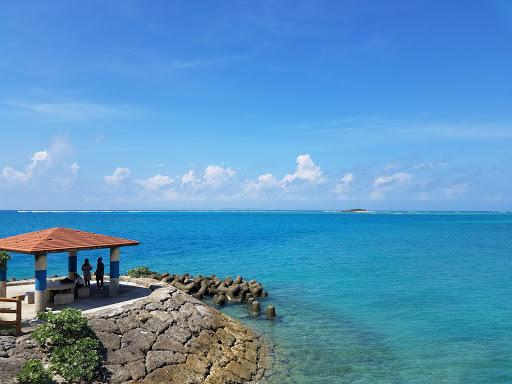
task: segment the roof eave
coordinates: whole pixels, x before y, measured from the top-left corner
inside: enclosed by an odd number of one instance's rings
[[[81,251],[101,249],[106,249],[120,247],[132,246],[136,246],[140,245],[140,242],[136,242],[132,243],[114,244],[108,246],[102,245],[103,246],[81,247],[75,247],[54,249],[40,250],[27,250],[11,248],[6,248],[0,247],[0,250],[10,252],[23,254],[34,255],[45,253],[60,253],[72,251]]]

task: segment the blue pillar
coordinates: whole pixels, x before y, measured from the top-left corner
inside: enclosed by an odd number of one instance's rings
[[[6,297],[7,278],[7,270],[5,269],[0,269],[0,297]]]
[[[120,251],[120,247],[110,248],[110,271],[109,294],[110,297],[114,297],[118,295],[119,287],[119,269]]]
[[[35,305],[37,313],[46,310],[47,300],[47,255],[44,253],[40,254],[36,254],[35,257]]]
[[[74,279],[74,276],[77,271],[77,251],[69,251],[68,260],[68,278],[73,279]]]

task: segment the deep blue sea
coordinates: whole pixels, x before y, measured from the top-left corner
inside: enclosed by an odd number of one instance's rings
[[[275,303],[279,317],[275,322],[250,318],[243,307],[231,307],[224,310],[264,333],[276,344],[277,371],[271,380],[276,383],[465,383],[512,383],[512,213],[459,213],[395,212],[368,214],[346,214],[323,212],[32,212],[0,212],[0,237],[56,226],[62,226],[135,239],[143,243],[138,247],[124,248],[121,255],[121,272],[138,265],[146,265],[161,272],[228,275],[241,275],[261,281],[271,294],[265,303]],[[24,255],[14,255],[9,267],[9,276],[19,278],[33,275],[33,257]],[[65,273],[67,266],[66,254],[49,255],[49,274]],[[109,256],[107,250],[79,252],[79,263],[86,257]]]

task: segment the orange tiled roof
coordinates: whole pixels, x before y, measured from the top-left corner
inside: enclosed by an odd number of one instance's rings
[[[112,237],[94,233],[76,230],[68,228],[51,228],[43,230],[0,239],[0,250],[4,250],[13,252],[31,254],[41,253],[62,252],[73,250],[81,250],[138,245],[139,242],[122,238]]]

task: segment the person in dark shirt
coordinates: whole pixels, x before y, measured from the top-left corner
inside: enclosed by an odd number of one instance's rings
[[[102,261],[102,260],[101,256],[98,260],[96,269],[95,273],[97,285],[97,289],[99,289],[103,288],[104,284],[104,265]]]

